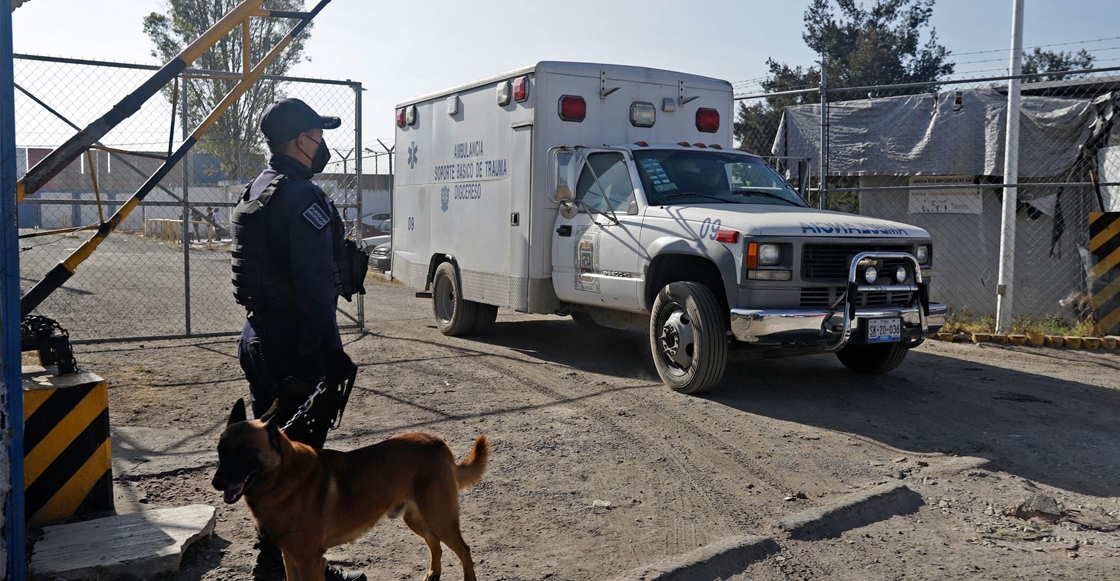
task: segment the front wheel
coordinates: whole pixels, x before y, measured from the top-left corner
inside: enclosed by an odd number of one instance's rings
[[[689,394],[698,394],[714,388],[723,377],[727,356],[727,335],[718,300],[707,287],[695,282],[676,282],[666,286],[658,293],[651,312],[650,327],[651,352],[660,377],[674,391]]]
[[[898,343],[885,343],[883,344],[859,345],[847,345],[836,353],[838,358],[843,365],[854,372],[866,374],[882,374],[893,370],[901,364],[909,350]]]
[[[477,303],[463,299],[455,266],[449,262],[443,262],[437,269],[434,276],[432,297],[434,313],[439,330],[446,336],[458,336],[467,334],[474,331],[477,317]]]

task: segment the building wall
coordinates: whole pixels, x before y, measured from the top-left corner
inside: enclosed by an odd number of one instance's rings
[[[860,213],[915,225],[929,231],[934,243],[934,272],[931,284],[931,300],[948,304],[955,313],[970,313],[978,316],[994,314],[996,310],[996,287],[999,275],[999,268],[1002,198],[999,190],[985,189],[982,195],[983,209],[981,214],[910,214],[908,210],[909,191],[860,192]],[[1055,219],[1022,202],[1016,214],[1015,271],[1013,294],[1013,317],[1038,317],[1063,311],[1057,303],[1072,291],[1085,291],[1085,272],[1078,246],[1087,248],[1087,212],[1092,209],[1087,193],[1067,190],[1062,196],[1062,211],[1065,223],[1064,232],[1058,244],[1060,258],[1050,256],[1050,245]],[[908,177],[862,177],[860,187],[905,186],[908,182]],[[1021,188],[1021,199],[1057,193],[1043,188]]]

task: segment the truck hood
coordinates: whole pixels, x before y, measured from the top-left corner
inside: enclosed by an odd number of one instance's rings
[[[737,230],[747,236],[804,237],[836,237],[929,238],[928,232],[913,225],[870,217],[839,212],[779,205],[741,204],[706,204],[693,206],[655,206],[647,208],[645,214],[647,218],[688,222],[699,225],[706,222],[712,226],[718,221],[718,228]]]

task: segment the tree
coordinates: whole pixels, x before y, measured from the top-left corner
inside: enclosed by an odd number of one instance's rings
[[[802,37],[807,46],[826,59],[826,83],[832,88],[936,81],[954,71],[954,63],[948,60],[949,51],[937,42],[936,30],[931,29],[928,40],[921,44],[922,29],[928,26],[935,0],[877,0],[868,9],[854,0],[813,0],[804,15],[805,28]],[[740,101],[734,132],[742,147],[760,153],[769,153],[782,109],[788,105],[819,102],[819,94],[769,97],[750,106]],[[774,93],[792,89],[820,87],[820,66],[794,67],[768,59],[769,75],[761,84],[765,93]],[[830,100],[867,97],[867,93],[830,96]],[[922,88],[891,93],[921,92]],[[839,11],[834,13],[833,3]]]
[[[283,88],[276,82],[262,81],[257,83],[228,108],[198,144],[199,148],[216,156],[227,179],[244,180],[257,171],[264,163],[263,137],[258,130],[259,116],[269,103],[284,97]],[[166,63],[239,4],[241,0],[168,0],[165,13],[153,12],[144,18],[143,29],[155,46],[150,54]],[[237,83],[236,79],[209,78],[190,80],[187,92],[187,108],[190,121],[194,124],[201,122]],[[195,68],[240,73],[242,69],[242,33],[238,26],[192,63]],[[287,32],[293,24],[293,20],[253,17],[250,26],[251,47],[250,58],[255,66]],[[310,23],[264,72],[270,75],[283,75],[304,58],[304,46],[311,29]],[[275,10],[303,11],[303,0],[269,0],[268,7]],[[170,99],[171,93],[168,89],[165,93]]]
[[[1080,70],[1092,68],[1095,57],[1083,49],[1075,53],[1044,51],[1037,47],[1030,53],[1024,52],[1022,66],[1022,74],[1044,73],[1073,70]],[[1064,75],[1060,74],[1025,79],[1024,82],[1054,81],[1066,78],[1074,78],[1087,76],[1083,74]]]

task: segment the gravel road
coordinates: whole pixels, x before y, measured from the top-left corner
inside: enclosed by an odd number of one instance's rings
[[[344,335],[348,351],[362,369],[342,427],[328,438],[328,447],[346,450],[414,429],[439,433],[461,457],[478,434],[488,433],[494,446],[489,470],[480,484],[462,495],[463,528],[481,580],[607,580],[640,566],[740,535],[764,535],[778,541],[778,552],[741,568],[733,579],[1120,579],[1120,532],[1111,529],[1120,510],[1120,356],[1110,353],[926,342],[896,372],[873,378],[848,373],[832,355],[731,363],[721,388],[703,397],[681,396],[660,385],[642,332],[585,331],[566,318],[523,315],[502,310],[493,331],[480,338],[444,338],[433,326],[430,303],[397,283],[375,282],[366,301],[370,332]],[[217,460],[213,448],[233,401],[248,394],[229,338],[78,346],[80,365],[109,379],[115,457],[134,460],[114,471],[118,511],[202,503],[219,506],[216,533],[192,547],[172,580],[249,579],[254,531],[245,503],[225,505],[209,484]],[[780,519],[892,481],[920,496],[919,506],[813,540],[789,539],[772,525]],[[421,579],[429,560],[425,544],[398,520],[384,522],[357,542],[330,550],[327,557],[345,566],[364,568],[371,579]],[[1059,502],[1065,514],[1057,523],[1005,515],[1033,493],[1045,493]],[[446,551],[444,579],[462,579],[458,561]],[[169,436],[174,444],[157,447],[144,429]]]

